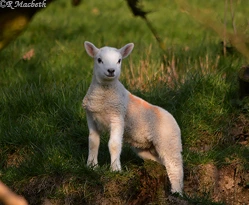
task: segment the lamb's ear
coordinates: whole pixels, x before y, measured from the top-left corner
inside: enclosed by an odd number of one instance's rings
[[[132,51],[134,47],[134,44],[132,43],[130,43],[128,44],[123,47],[119,49],[120,54],[121,52],[122,58],[126,58]]]
[[[96,57],[94,56],[98,53],[99,49],[98,48],[94,46],[95,45],[87,41],[85,41],[84,44],[85,49],[89,56],[94,57]]]

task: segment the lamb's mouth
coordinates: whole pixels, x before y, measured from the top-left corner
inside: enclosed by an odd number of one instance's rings
[[[114,78],[115,76],[113,73],[111,74],[104,74],[109,78]]]

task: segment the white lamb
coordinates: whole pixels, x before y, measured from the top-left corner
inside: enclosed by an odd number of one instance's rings
[[[120,157],[123,140],[131,145],[135,152],[144,160],[153,160],[163,164],[166,168],[171,185],[171,189],[172,193],[182,193],[183,185],[183,172],[181,134],[180,129],[176,121],[170,113],[160,107],[152,105],[140,98],[133,95],[120,83],[119,78],[121,70],[121,65],[122,59],[126,58],[133,50],[134,44],[130,43],[119,49],[108,47],[104,47],[99,49],[91,43],[86,41],[84,45],[88,55],[94,58],[94,65],[92,81],[87,93],[83,100],[83,106],[86,111],[87,120],[89,131],[89,153],[87,163],[88,166],[97,166],[98,162],[98,152],[100,141],[100,133],[103,131],[110,131],[110,138],[108,144],[111,160],[111,170],[120,172],[121,168]]]

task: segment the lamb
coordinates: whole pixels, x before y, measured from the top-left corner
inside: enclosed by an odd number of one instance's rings
[[[161,107],[155,106],[132,94],[127,90],[119,80],[121,68],[122,59],[126,58],[133,50],[134,44],[130,43],[119,49],[108,47],[97,48],[91,43],[86,41],[84,44],[86,51],[90,57],[94,58],[94,65],[92,81],[86,95],[84,97],[82,106],[86,110],[86,114],[89,131],[89,153],[87,162],[87,166],[94,167],[98,165],[98,151],[100,143],[100,135],[102,131],[108,131],[110,134],[108,145],[111,158],[111,171],[121,171],[120,155],[123,141],[127,142],[131,146],[138,156],[145,160],[153,160],[164,165],[166,168],[171,185],[171,192],[181,194],[183,189],[183,171],[181,133],[180,128],[172,115]]]

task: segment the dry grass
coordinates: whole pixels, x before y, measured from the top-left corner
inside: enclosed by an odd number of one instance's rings
[[[146,57],[142,59],[135,63],[130,57],[128,66],[124,66],[122,73],[121,80],[125,82],[130,88],[134,90],[138,90],[148,92],[158,87],[164,86],[166,85],[172,89],[177,89],[180,85],[184,84],[189,77],[188,74],[191,73],[198,73],[203,76],[211,74],[215,74],[220,72],[219,66],[221,57],[222,56],[218,55],[214,57],[213,54],[207,54],[204,56],[197,56],[193,59],[193,55],[189,55],[188,51],[181,52],[181,58],[174,53],[170,57],[164,56],[164,62],[160,59],[157,61],[151,59],[151,53],[152,47],[151,45],[147,51],[146,49]],[[223,77],[225,78],[226,74],[224,73]]]

